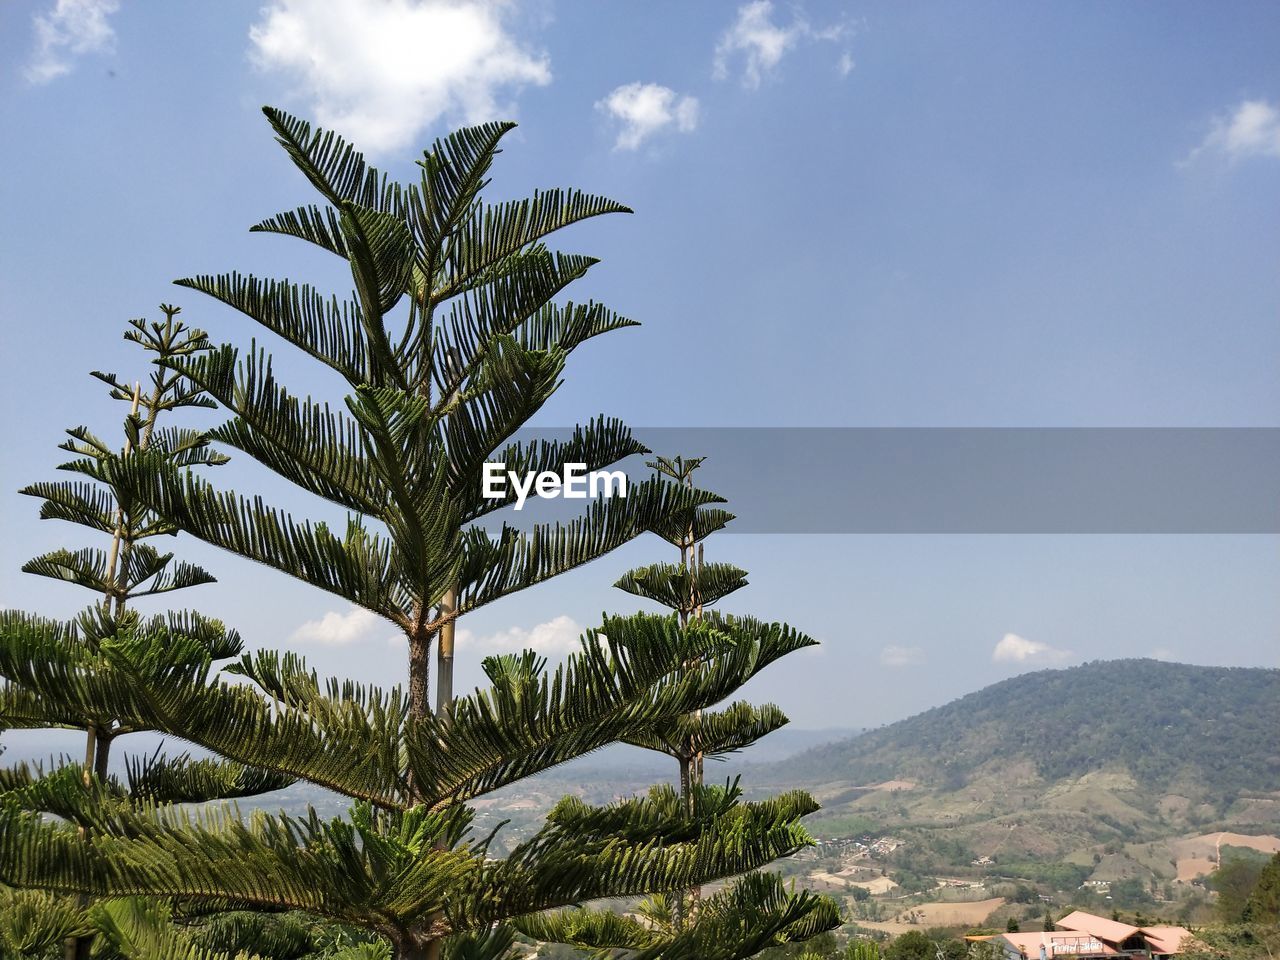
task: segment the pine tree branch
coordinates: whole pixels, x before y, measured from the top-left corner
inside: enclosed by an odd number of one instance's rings
[[[132,486],[152,509],[182,530],[206,542],[281,571],[402,624],[407,614],[394,601],[392,595],[400,570],[391,544],[379,535],[368,533],[356,519],[349,522],[345,537],[339,539],[323,524],[298,524],[257,497],[250,501],[230,491],[218,491],[192,473],[180,473],[158,458],[139,456],[105,470],[107,479],[118,479]]]
[[[486,865],[471,896],[454,902],[448,915],[455,928],[517,916],[513,910],[529,913],[602,899],[643,894],[648,891],[689,888],[755,870],[774,859],[790,855],[813,841],[796,820],[803,810],[817,807],[800,794],[783,802],[729,805],[685,840],[665,841],[637,832],[635,841],[612,833],[616,825],[630,823],[661,828],[663,824],[679,825],[668,817],[669,801],[629,800],[610,808],[572,812],[559,808],[550,815],[546,826],[532,839],[516,848],[507,859]]]
[[[384,212],[396,212],[400,207],[400,185],[388,181],[386,175],[366,164],[363,155],[336,134],[317,129],[313,132],[311,125],[276,108],[264,107],[263,112],[276,134],[277,138],[295,164],[327,200],[336,207],[346,200]]]
[[[234,446],[302,488],[357,512],[380,515],[386,502],[386,492],[377,485],[362,451],[363,441],[355,421],[341,413],[292,395],[274,379],[269,358],[263,351],[255,351],[242,358],[228,345],[183,363],[178,368],[237,417],[206,434],[210,439]]]
[[[445,404],[475,376],[498,338],[515,335],[525,325],[543,312],[550,300],[576,279],[580,279],[597,260],[589,257],[551,254],[539,249],[524,255],[509,265],[506,272],[454,299],[434,339],[433,371],[439,395]],[[544,352],[558,346],[535,334],[528,339]],[[549,323],[549,317],[540,324],[544,332]]]
[[[746,571],[730,564],[718,563],[700,565],[695,572],[687,566],[665,563],[659,563],[631,570],[617,581],[614,586],[634,595],[653,600],[671,609],[679,610],[688,607],[690,598],[695,597],[702,606],[709,606],[748,584]]]
[[[536,192],[531,198],[480,207],[459,230],[444,267],[445,274],[432,293],[433,302],[442,302],[467,289],[498,263],[566,226],[603,214],[632,212],[628,207],[604,197],[588,194],[575,190],[552,189]]]
[[[361,331],[365,322],[360,308],[354,301],[339,301],[336,296],[327,299],[308,285],[297,285],[287,281],[265,280],[234,272],[218,275],[203,275],[177,280],[175,284],[202,292],[234,308],[338,372],[353,386],[370,381],[371,362]],[[190,361],[185,361],[176,368],[185,370]]]
[[[433,717],[407,730],[406,743],[409,767],[425,804],[467,800],[573,759],[694,710],[709,707],[731,695],[748,679],[761,659],[761,651],[749,634],[700,627],[681,629],[673,617],[640,616],[607,618],[600,631],[587,631],[580,648],[550,675],[534,653],[489,658],[484,662],[493,686],[456,700],[451,721]]]

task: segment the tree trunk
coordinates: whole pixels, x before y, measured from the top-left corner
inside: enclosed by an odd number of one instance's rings
[[[456,619],[451,619],[440,625],[437,649],[436,711],[442,722],[446,725],[451,721],[454,701],[453,689]],[[457,586],[451,586],[442,596],[439,607],[440,616],[447,616],[456,612],[458,596]],[[440,960],[443,954],[444,941],[437,938],[426,945],[421,954],[422,960]],[[441,839],[434,844],[437,850],[447,849],[447,843]],[[432,923],[444,917],[437,911],[431,915]]]
[[[97,738],[96,753],[93,766],[95,776],[101,781],[105,781],[107,776],[109,758],[113,735],[104,731],[98,734]]]
[[[693,605],[691,612],[691,619],[700,621],[703,617],[703,610],[700,580],[704,564],[704,546],[700,541],[696,546],[696,561],[694,557],[694,548],[690,546],[691,572],[691,601]],[[704,755],[701,748],[702,739],[701,730],[702,710],[698,709],[695,713],[699,726],[699,748],[691,759],[690,782],[691,793],[690,806],[691,811],[693,806],[692,792],[704,785]],[[689,891],[689,920],[696,919],[702,895],[702,886],[695,885]],[[690,528],[690,539],[694,531]]]
[[[429,687],[430,675],[430,650],[433,634],[420,627],[408,634],[409,650],[409,713],[412,718],[422,720],[431,714]]]
[[[91,724],[86,731],[86,739],[83,780],[86,787],[90,784],[92,774],[94,770],[98,746],[97,726]],[[63,960],[88,960],[93,938],[81,937],[69,937],[64,942]],[[82,910],[88,906],[88,896],[81,895],[77,898]],[[82,840],[87,838],[87,831],[82,826],[79,830],[79,835]]]
[[[444,942],[438,939],[424,944],[407,938],[405,940],[395,943],[393,951],[394,960],[439,960]]]
[[[679,787],[683,810],[687,816],[692,816],[693,810],[692,777],[692,767],[691,758],[685,755],[677,757],[679,765]],[[673,892],[672,914],[676,930],[682,930],[685,926],[688,918],[687,911],[687,891],[681,889]]]
[[[440,626],[437,650],[437,692],[436,711],[446,722],[452,715],[456,619],[450,619]],[[455,585],[446,591],[440,602],[440,616],[447,616],[456,613],[458,598],[458,591]]]
[[[115,514],[115,527],[108,558],[106,582],[114,588],[114,592],[106,596],[104,604],[106,612],[110,614],[114,597],[115,616],[119,617],[123,612],[125,605],[123,574],[117,574],[121,567],[122,545],[126,532],[124,515],[117,498],[117,508]],[[140,407],[141,391],[141,383],[135,382],[131,406],[131,416],[136,416]],[[127,456],[132,451],[132,443],[126,439],[123,453]],[[128,550],[126,546],[123,567],[127,572]]]
[[[96,756],[97,738],[97,726],[92,724],[86,729],[86,739],[83,780],[86,786],[89,786],[91,770],[93,770]]]

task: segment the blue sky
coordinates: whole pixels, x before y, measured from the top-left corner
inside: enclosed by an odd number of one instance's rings
[[[408,172],[418,149],[453,125],[500,115],[521,121],[495,171],[495,197],[566,184],[611,194],[637,210],[566,233],[564,247],[605,258],[581,288],[645,324],[582,348],[541,422],[561,425],[604,411],[643,425],[1100,426],[1280,426],[1280,11],[1272,4],[646,4],[268,0],[195,5],[102,0],[11,1],[0,7],[0,118],[5,134],[0,299],[4,319],[0,603],[70,614],[84,597],[17,572],[28,556],[84,537],[39,521],[18,486],[53,475],[61,429],[85,421],[105,431],[115,418],[86,372],[97,367],[133,372],[137,359],[118,337],[125,321],[171,299],[217,339],[248,341],[248,322],[169,284],[176,276],[235,268],[343,287],[332,263],[288,240],[247,235],[250,223],[312,197],[272,140],[257,108],[268,102],[339,127],[391,171]],[[1104,657],[1158,655],[1202,663],[1280,666],[1280,546],[1274,537],[724,537],[710,548],[754,572],[736,607],[798,624],[827,642],[822,651],[779,667],[751,694],[779,701],[802,726],[855,726],[897,718],[1022,670]],[[190,600],[238,625],[252,644],[304,648],[320,669],[389,682],[402,670],[389,630],[283,578],[192,545],[223,581]],[[475,615],[467,626],[473,652],[532,641],[552,651],[602,610],[629,610],[632,601],[606,586],[626,567],[660,555],[658,541],[645,541],[565,579]],[[244,464],[225,471],[240,490],[271,492],[305,514],[311,505]],[[333,386],[281,348],[280,366],[300,388],[323,393]]]

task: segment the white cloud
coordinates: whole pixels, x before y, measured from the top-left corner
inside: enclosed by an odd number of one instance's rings
[[[1174,651],[1167,647],[1157,647],[1150,654],[1151,658],[1154,659],[1169,662],[1177,662],[1177,655]]]
[[[318,620],[308,621],[296,629],[290,638],[297,642],[336,646],[347,645],[367,638],[372,631],[380,625],[386,625],[378,615],[364,608],[352,607],[345,613],[327,612]]]
[[[923,664],[925,660],[924,651],[918,647],[908,647],[896,645],[887,645],[880,651],[879,658],[881,665],[892,668],[901,668]]]
[[[509,33],[504,17],[512,6],[502,0],[270,0],[249,32],[253,58],[262,69],[280,72],[294,80],[316,122],[349,138],[361,149],[375,153],[403,148],[441,117],[456,117],[466,124],[508,117],[513,108],[499,97],[530,84],[545,85],[551,81],[549,58],[524,47]]]
[[[837,70],[841,77],[846,77],[855,69],[855,62],[851,54],[846,51],[841,56],[837,65]]]
[[[1061,662],[1071,657],[1071,652],[1053,647],[1041,641],[1030,640],[1013,633],[1006,633],[996,645],[992,654],[992,660],[996,662],[1047,662],[1054,663]]]
[[[543,655],[562,655],[578,649],[578,640],[584,629],[567,615],[560,615],[551,620],[528,629],[515,627],[494,634],[477,635],[464,628],[457,630],[456,644],[459,650],[471,650],[482,654],[516,652],[526,649],[532,649]]]
[[[460,651],[468,651],[483,655],[517,652],[530,648],[541,654],[552,656],[563,655],[577,650],[583,628],[567,615],[561,615],[529,629],[514,627],[493,633],[479,635],[464,627],[457,629],[455,640],[456,648]],[[386,640],[389,645],[399,647],[406,646],[406,639],[403,633],[397,633]],[[366,629],[361,635],[368,634]]]
[[[728,75],[730,59],[739,54],[744,58],[743,83],[751,88],[759,86],[763,74],[775,68],[786,52],[796,44],[803,31],[803,22],[797,20],[789,27],[780,27],[772,22],[773,5],[769,0],[754,0],[739,8],[736,20],[721,38],[715,50],[714,75],[721,80]]]
[[[1229,113],[1217,118],[1205,139],[1184,161],[1189,163],[1205,153],[1220,155],[1232,161],[1258,156],[1280,158],[1280,107],[1263,100],[1244,100]]]
[[[671,89],[657,84],[635,82],[618,87],[595,105],[622,123],[614,147],[619,150],[633,150],[654,135],[670,128],[683,132],[691,132],[697,127],[699,103],[693,96],[681,96]]]
[[[118,0],[57,0],[52,8],[33,17],[36,45],[32,58],[24,72],[26,79],[32,84],[44,84],[70,72],[72,68],[72,57],[86,53],[109,51],[114,43],[115,33],[107,18],[119,9]]]
[[[774,70],[786,54],[805,40],[835,42],[847,39],[852,29],[843,21],[823,28],[815,28],[798,14],[786,27],[774,21],[774,8],[771,0],[753,0],[738,8],[736,19],[721,37],[715,49],[712,74],[718,79],[729,77],[731,62],[741,60],[742,83],[749,88],[757,88],[766,75]],[[843,77],[853,69],[852,56],[846,51],[839,60],[838,69]]]

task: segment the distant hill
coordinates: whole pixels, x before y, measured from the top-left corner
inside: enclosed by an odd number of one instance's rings
[[[651,781],[678,776],[678,767],[674,760],[664,755],[624,745],[613,745],[539,775],[539,782],[546,783],[561,781],[572,783],[595,781],[626,782],[633,780]],[[726,770],[737,770],[744,758],[752,764],[770,764],[790,759],[816,747],[846,740],[862,732],[855,728],[833,728],[807,729],[785,726],[752,746],[739,757],[733,757]],[[722,775],[718,764],[712,764],[710,768],[718,779]]]
[[[821,746],[767,768],[769,779],[811,784],[841,781],[849,785],[872,785],[888,781],[910,781],[933,792],[957,791],[976,780],[1000,776],[1002,771],[1021,780],[1031,771],[1046,783],[1077,779],[1098,771],[1123,771],[1138,790],[1193,793],[1200,798],[1232,798],[1238,794],[1280,791],[1280,670],[1206,667],[1147,660],[1097,661],[1073,668],[1035,672],[1000,682],[950,703],[846,741]]]

